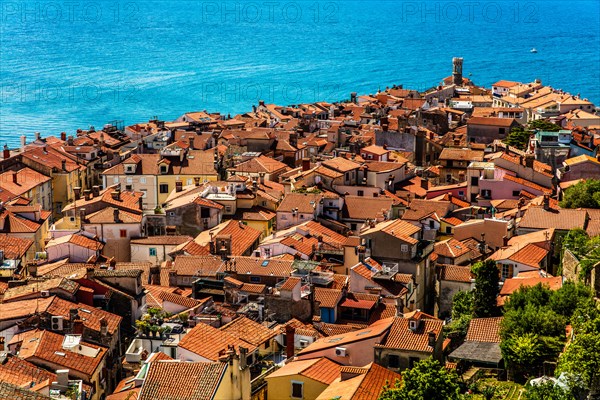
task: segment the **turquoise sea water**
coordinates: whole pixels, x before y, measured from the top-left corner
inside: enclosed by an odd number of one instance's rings
[[[600,9],[598,0],[492,1],[393,1],[387,0],[226,1],[176,0],[154,1],[62,1],[2,0],[0,12],[0,145],[18,146],[20,134],[58,135],[62,130],[72,134],[76,129],[102,125],[113,120],[123,120],[125,124],[145,121],[154,116],[170,120],[188,111],[203,110],[236,113],[249,110],[260,99],[281,104],[346,99],[351,91],[366,93],[394,84],[423,90],[435,85],[451,72],[451,57],[464,56],[464,73],[478,84],[489,85],[499,79],[530,81],[539,77],[543,82],[600,103]],[[534,46],[539,53],[529,53]]]

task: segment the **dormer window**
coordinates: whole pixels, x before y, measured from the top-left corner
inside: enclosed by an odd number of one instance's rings
[[[166,165],[161,165],[160,168],[160,173],[163,174],[167,174],[168,170],[168,166]]]
[[[134,164],[126,164],[125,167],[125,173],[135,173],[136,167],[136,165]]]
[[[409,329],[414,332],[418,329],[418,320],[414,319],[410,319],[409,322]]]

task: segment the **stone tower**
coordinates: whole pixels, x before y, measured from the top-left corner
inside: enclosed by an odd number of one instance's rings
[[[453,83],[458,86],[462,86],[462,82],[463,74],[462,76],[463,58],[461,57],[454,57],[453,60]]]

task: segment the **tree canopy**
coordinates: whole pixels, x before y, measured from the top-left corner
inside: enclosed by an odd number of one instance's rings
[[[494,260],[484,260],[473,265],[472,270],[476,277],[475,282],[475,287],[473,290],[473,316],[478,318],[487,317],[492,317],[498,315],[497,298],[499,291],[499,270]]]
[[[522,287],[513,293],[505,305],[505,311],[500,334],[502,339],[501,348],[504,360],[514,376],[525,378],[529,376],[536,376],[542,369],[544,361],[555,361],[563,348],[566,337],[565,328],[568,322],[587,318],[582,313],[592,299],[590,290],[581,284],[566,282],[558,291],[552,291],[541,284],[531,287]]]
[[[563,200],[560,202],[560,206],[564,208],[569,208],[573,209],[578,208],[600,208],[600,180],[588,179],[589,180],[582,181],[566,189],[563,196]]]
[[[397,382],[394,388],[386,387],[380,396],[378,400],[412,400],[417,399],[440,400],[457,400],[461,398],[458,375],[453,371],[449,371],[436,360],[429,358],[429,359],[417,362],[414,367],[403,372],[401,381]]]
[[[572,400],[573,396],[568,391],[564,390],[559,386],[554,384],[555,383],[551,381],[538,385],[527,385],[523,396],[525,400]]]
[[[600,236],[597,236],[590,238],[584,230],[580,229],[573,229],[566,234],[563,243],[563,249],[567,249],[573,253],[581,263],[579,265],[581,273],[580,279],[581,278],[585,280],[593,268],[600,260]]]
[[[506,144],[517,148],[521,150],[525,150],[529,141],[529,139],[532,133],[537,130],[551,132],[559,131],[561,127],[555,124],[545,120],[536,120],[531,122],[525,127],[516,127],[511,130],[504,140]]]

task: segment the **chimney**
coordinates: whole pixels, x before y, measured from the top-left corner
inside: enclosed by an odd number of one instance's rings
[[[182,181],[177,181],[176,180],[175,185],[176,192],[180,192],[182,191],[182,187],[183,183]]]
[[[68,386],[69,376],[68,378],[69,370],[67,369],[63,369],[61,370],[56,370],[57,383],[60,388],[65,388],[67,390]]]
[[[429,187],[428,179],[424,178],[421,178],[421,188],[425,189],[426,191]]]
[[[72,333],[76,335],[83,335],[84,328],[84,324],[82,320],[81,320],[78,315],[77,318],[73,320],[73,322]]]
[[[85,189],[87,190],[84,190],[84,199],[87,201],[91,200],[92,197],[91,192],[89,189]]]
[[[428,334],[428,345],[433,348],[435,348],[436,342],[436,335],[434,331],[429,331]]]
[[[310,159],[308,158],[303,158],[302,161],[302,171],[306,171],[310,170]]]
[[[257,192],[258,188],[258,184],[256,180],[254,179],[253,178],[252,185],[252,192],[255,193]]]
[[[525,157],[525,166],[528,168],[533,168],[535,157],[533,154],[526,154]]]
[[[75,187],[73,188],[75,200],[79,200],[81,195],[81,187]]]
[[[286,328],[286,356],[288,360],[290,360],[294,357],[295,349],[295,329],[293,326],[287,325]]]
[[[356,104],[357,104],[357,94],[356,92],[352,92],[350,95],[350,102]]]
[[[120,197],[121,193],[120,194],[120,189],[117,189],[112,192],[111,193],[112,198],[115,200],[120,201]]]
[[[240,346],[239,348],[240,356],[239,368],[244,371],[247,367],[247,355],[248,349],[244,347]]]
[[[61,163],[62,171],[66,172],[67,171],[66,166],[66,160],[62,159],[64,160],[61,160]]]
[[[543,197],[543,207],[546,211],[550,210],[550,196],[546,194]]]
[[[27,139],[25,135],[21,135],[20,140],[21,138],[21,152],[24,152],[27,141],[26,139]]]
[[[259,106],[260,106],[264,107],[265,105],[265,101],[263,100],[259,100]]]
[[[121,222],[120,221],[119,214],[119,209],[115,208],[113,211],[114,218],[114,222],[117,223]]]
[[[67,143],[69,146],[73,146],[74,142],[73,140],[74,140],[72,135],[69,135],[67,139]]]
[[[452,201],[453,196],[452,192],[448,192],[447,194],[448,198],[448,201]]]
[[[41,135],[40,132],[35,132],[35,140],[38,141],[41,139]]]
[[[143,197],[139,197],[138,200],[138,205],[140,210],[143,210]]]
[[[108,324],[107,320],[103,317],[101,317],[99,323],[100,321],[100,332],[101,336],[107,336],[108,332]]]
[[[92,185],[92,191],[93,197],[98,197],[100,194],[100,187],[98,185],[94,185],[93,187]]]
[[[60,138],[63,142],[67,140],[66,132],[61,132],[60,137]]]
[[[13,184],[18,184],[18,176],[16,170],[14,173],[13,171],[12,178]]]
[[[508,247],[509,238],[507,236],[503,236],[503,247]]]
[[[3,159],[7,159],[10,158],[10,151],[7,144],[5,144],[3,150]]]
[[[86,275],[87,279],[94,279],[95,271],[94,267],[87,267],[86,270]]]
[[[189,149],[194,149],[194,138],[192,135],[189,139]]]
[[[259,172],[260,182],[261,185],[264,185],[265,181],[265,177],[266,173],[264,172]]]

